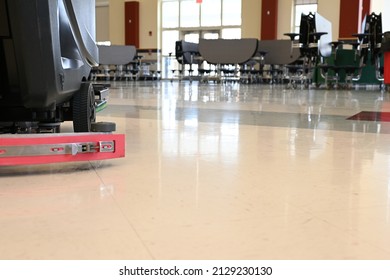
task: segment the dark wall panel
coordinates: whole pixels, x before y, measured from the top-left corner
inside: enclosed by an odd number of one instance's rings
[[[128,45],[133,45],[137,48],[139,48],[139,2],[135,1],[131,1],[129,2],[125,2],[125,44]]]
[[[277,24],[278,16],[277,18],[278,10],[278,0],[264,0],[262,1],[261,22],[261,40],[275,40],[277,37]]]

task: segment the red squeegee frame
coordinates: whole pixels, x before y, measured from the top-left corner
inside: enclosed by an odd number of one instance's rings
[[[93,161],[125,157],[125,134],[97,133],[61,133],[59,134],[48,134],[20,135],[0,135],[0,166],[27,165],[65,162],[80,161]],[[111,152],[103,152],[98,149],[94,152],[69,154],[60,154],[64,150],[63,145],[82,143],[87,143],[98,146],[103,142],[109,142],[113,143],[114,147]],[[40,148],[44,147],[45,152],[41,155],[37,154],[31,155],[23,155],[24,147],[35,148]],[[20,151],[20,154],[15,155],[15,151],[11,156],[7,155],[7,150]]]

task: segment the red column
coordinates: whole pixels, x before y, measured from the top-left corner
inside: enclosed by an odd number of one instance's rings
[[[370,5],[371,0],[340,0],[339,31],[339,38],[353,38],[352,34],[360,33],[362,31],[359,28],[365,15],[370,13]]]
[[[371,0],[361,0],[363,1],[362,6],[362,20],[363,20],[365,15],[370,14],[370,10]]]
[[[390,85],[390,52],[384,52],[384,82],[386,85]]]

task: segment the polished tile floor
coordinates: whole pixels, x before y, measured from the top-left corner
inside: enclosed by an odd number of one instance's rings
[[[116,121],[117,132],[126,134],[126,157],[102,162],[73,163],[17,167],[0,167],[0,259],[390,259],[390,123],[383,119],[346,119],[363,111],[374,112],[390,112],[390,95],[376,90],[364,91],[286,90],[282,86],[223,84],[203,84],[183,82],[112,82],[110,106],[99,114],[98,121]],[[71,124],[63,124],[63,131],[71,130]]]

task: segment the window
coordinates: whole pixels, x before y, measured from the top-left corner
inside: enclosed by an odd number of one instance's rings
[[[221,26],[221,0],[203,0],[203,3],[199,6],[201,6],[201,25],[205,27],[208,26]]]
[[[222,30],[222,38],[227,39],[240,39],[241,37],[241,28],[225,28],[223,29]]]
[[[175,29],[180,31],[184,30],[185,31],[196,29],[200,31],[211,29],[215,30],[216,28],[220,30],[224,28],[241,28],[241,10],[242,0],[203,0],[200,5],[196,0],[161,0],[162,2],[161,11],[162,25],[162,31],[169,29]]]
[[[179,32],[176,30],[170,30],[166,31],[163,31],[162,34],[162,54],[165,55],[169,55],[169,53],[175,53],[175,42],[179,40]]]
[[[221,38],[228,39],[237,39],[241,38],[241,12],[242,0],[203,0],[201,4],[194,0],[161,0],[161,24],[162,66],[162,77],[167,78],[171,71],[173,61],[169,61],[169,53],[174,53],[176,40],[184,40],[191,42],[198,43],[200,38],[211,39]]]
[[[222,12],[222,24],[225,25],[241,25],[241,1],[233,0],[225,0],[223,1]]]
[[[309,14],[310,12],[314,13],[317,12],[318,0],[295,0],[295,13],[294,19],[295,17],[294,24],[294,31],[295,33],[299,33],[301,14]]]
[[[180,4],[180,27],[199,27],[200,23],[199,14],[200,14],[199,9],[199,4],[196,3],[196,1],[190,0],[182,0]]]
[[[162,13],[162,24],[163,28],[177,28],[179,25],[179,5],[178,1],[167,1],[162,3],[162,10],[165,11],[171,11],[169,12]]]

